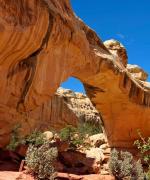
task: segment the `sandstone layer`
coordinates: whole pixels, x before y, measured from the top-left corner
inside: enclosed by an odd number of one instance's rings
[[[76,17],[71,8],[69,0],[4,0],[0,0],[0,91],[0,143],[9,132],[11,121],[16,121],[17,111],[26,114],[35,112],[35,108],[42,108],[46,109],[50,107],[42,104],[48,102],[62,82],[70,76],[74,76],[83,82],[87,93],[93,103],[102,115],[105,129],[109,143],[113,147],[132,147],[134,140],[138,138],[137,129],[140,129],[145,137],[150,136],[150,85],[138,79],[126,68],[127,64],[127,56],[125,48],[118,42],[113,40],[108,42],[103,43],[93,30],[84,24],[80,19]],[[10,112],[14,113],[11,119],[8,118]]]

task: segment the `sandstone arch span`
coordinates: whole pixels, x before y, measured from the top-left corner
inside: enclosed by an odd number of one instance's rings
[[[74,76],[83,82],[88,95],[102,115],[106,132],[109,142],[112,147],[131,147],[133,143],[134,139],[138,138],[136,130],[140,128],[146,138],[150,133],[150,89],[147,83],[136,78],[126,69],[127,57],[125,49],[120,43],[113,41],[103,43],[93,30],[84,24],[80,19],[76,17],[71,8],[69,0],[0,0],[0,91],[0,143],[4,137],[10,133],[10,128],[14,124],[17,113],[24,114],[32,113],[38,107],[51,98],[56,90],[62,82],[70,76]]]

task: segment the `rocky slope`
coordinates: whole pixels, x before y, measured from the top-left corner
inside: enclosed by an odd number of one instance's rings
[[[93,103],[102,114],[103,119],[106,132],[109,142],[112,147],[132,147],[134,140],[138,138],[137,129],[141,129],[144,137],[150,136],[150,88],[149,84],[138,79],[130,73],[132,72],[126,68],[127,62],[127,56],[125,48],[118,41],[108,41],[103,43],[93,30],[84,24],[80,19],[76,17],[72,10],[69,0],[7,0],[0,0],[0,77],[0,130],[0,143],[3,144],[3,138],[8,136],[13,124],[21,120],[17,112],[21,112],[26,115],[34,112],[38,118],[40,113],[37,109],[45,109],[41,111],[46,111],[49,106],[48,102],[54,94],[60,84],[70,76],[74,76],[83,82],[87,93]]]

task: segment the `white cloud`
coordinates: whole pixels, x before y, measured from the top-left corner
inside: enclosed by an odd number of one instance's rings
[[[121,34],[123,33],[118,33],[116,34],[119,38],[124,39],[125,39],[125,35]]]

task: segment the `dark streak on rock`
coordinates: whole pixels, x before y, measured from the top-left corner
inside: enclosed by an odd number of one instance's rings
[[[96,97],[96,93],[99,92],[105,93],[104,92],[106,91],[104,90],[99,87],[95,87],[91,85],[84,83],[84,86],[88,96],[91,98],[92,98]]]
[[[37,50],[27,58],[21,61],[23,62],[28,66],[29,70],[26,76],[27,80],[24,87],[22,92],[21,97],[17,105],[17,109],[19,109],[20,104],[24,104],[25,97],[26,97],[28,92],[30,88],[36,71],[37,61],[37,57],[44,48],[44,46],[48,44],[48,40],[49,40],[53,25],[53,17],[51,13],[51,11],[48,4],[45,3],[45,1],[43,2],[47,9],[48,9],[49,15],[49,23],[46,35],[45,36],[43,39],[42,43],[39,49]],[[25,106],[24,109],[25,111]]]

